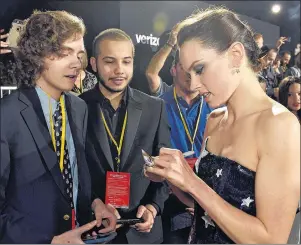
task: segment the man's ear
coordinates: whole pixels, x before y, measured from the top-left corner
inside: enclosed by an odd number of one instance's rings
[[[95,57],[91,57],[90,60],[90,64],[92,68],[93,71],[96,72],[97,72],[97,65],[96,64],[97,62]]]
[[[176,75],[176,69],[174,64],[170,69],[170,73],[172,77],[175,77]]]

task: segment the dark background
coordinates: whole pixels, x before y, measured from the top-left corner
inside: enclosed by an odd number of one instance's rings
[[[297,43],[300,43],[300,1],[193,1],[97,1],[57,1],[35,0],[0,0],[0,28],[8,31],[14,19],[24,19],[30,16],[34,9],[45,10],[65,10],[70,12],[83,18],[87,28],[87,34],[85,37],[85,43],[89,55],[91,54],[91,50],[93,38],[101,31],[108,28],[120,28],[128,33],[136,44],[135,33],[148,35],[152,33],[155,37],[160,37],[160,46],[166,42],[167,35],[160,36],[170,30],[174,24],[191,14],[193,10],[197,8],[201,9],[213,5],[222,5],[240,14],[240,17],[250,25],[254,31],[262,33],[264,36],[265,44],[274,45],[279,36],[290,36],[292,41],[283,45],[282,50],[289,50],[293,53]],[[131,86],[148,93],[147,85],[144,75],[144,71],[154,52],[159,48],[144,44],[136,45],[135,70],[135,76],[132,82]],[[168,75],[172,58],[168,58],[167,64],[161,72],[167,83],[172,83]],[[275,3],[279,3],[282,8],[281,12],[276,15],[271,13],[271,6]]]
[[[13,19],[17,18],[22,19],[27,18],[31,13],[33,9],[42,9],[46,10],[55,9],[65,9],[81,16],[84,20],[88,28],[87,42],[88,44],[92,36],[100,30],[112,27],[120,27],[120,20],[124,20],[123,12],[127,4],[138,16],[141,8],[155,14],[154,7],[160,10],[165,10],[167,6],[173,9],[169,12],[171,25],[173,20],[177,20],[188,15],[196,6],[201,8],[207,5],[223,5],[238,13],[249,17],[276,25],[280,27],[280,36],[292,36],[292,42],[283,48],[294,49],[297,43],[300,43],[300,1],[187,1],[136,1],[136,9],[132,8],[134,1],[57,1],[35,0],[0,0],[0,28],[9,29]],[[275,3],[279,3],[282,7],[281,12],[276,15],[271,13],[270,8]],[[137,23],[144,26],[143,18],[141,23],[138,19]],[[132,14],[128,19],[135,18]]]

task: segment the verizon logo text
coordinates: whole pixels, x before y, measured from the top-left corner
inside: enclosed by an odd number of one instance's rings
[[[159,46],[159,39],[161,38],[153,37],[152,33],[148,36],[143,35],[139,34],[135,34],[137,43],[148,44],[152,46]]]

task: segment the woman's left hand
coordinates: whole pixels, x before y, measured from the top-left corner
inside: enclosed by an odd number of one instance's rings
[[[178,150],[165,148],[161,148],[159,156],[154,158],[154,166],[150,167],[146,167],[145,172],[146,176],[151,174],[152,175],[156,175],[162,178],[164,178],[173,185],[185,192],[189,192],[190,188],[190,184],[193,176],[195,175],[193,171],[189,165],[186,161],[182,153]]]

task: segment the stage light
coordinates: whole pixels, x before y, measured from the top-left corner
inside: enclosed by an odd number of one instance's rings
[[[272,6],[272,12],[275,13],[279,13],[281,9],[280,5],[276,4]]]

